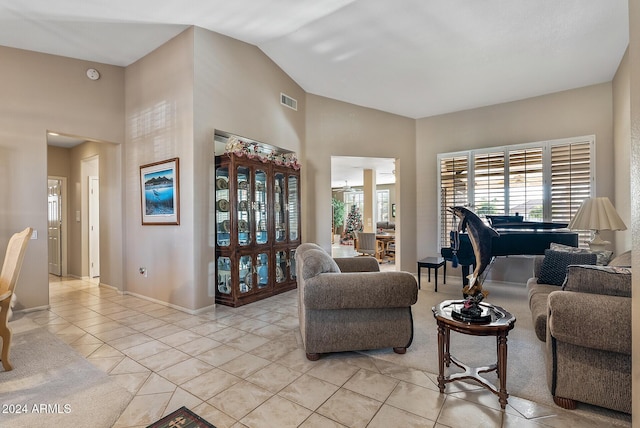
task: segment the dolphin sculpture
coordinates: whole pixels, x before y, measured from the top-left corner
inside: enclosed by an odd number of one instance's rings
[[[463,294],[473,296],[482,293],[485,298],[488,292],[482,290],[482,283],[480,276],[491,263],[493,259],[491,254],[492,238],[499,236],[498,232],[488,226],[472,211],[462,206],[457,206],[447,209],[460,220],[458,226],[458,231],[463,232],[467,229],[476,260],[474,272],[469,277],[469,283],[463,290]]]

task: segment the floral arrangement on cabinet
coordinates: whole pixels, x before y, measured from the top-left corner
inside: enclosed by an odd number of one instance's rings
[[[264,163],[268,162],[272,162],[277,165],[290,167],[296,170],[301,169],[295,153],[273,153],[275,152],[265,153],[260,150],[260,144],[253,142],[246,142],[241,140],[235,136],[230,136],[225,147],[225,153],[232,153],[238,156],[245,156],[250,159],[256,159]]]

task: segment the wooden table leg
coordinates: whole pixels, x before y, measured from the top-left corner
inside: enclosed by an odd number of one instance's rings
[[[444,393],[445,386],[444,379],[445,353],[445,330],[448,330],[442,324],[438,322],[437,334],[438,342],[438,360],[439,368],[438,381],[438,385],[440,393]]]
[[[498,393],[500,405],[504,410],[507,404],[508,395],[506,387],[507,369],[507,336],[505,331],[504,333],[500,333],[497,337],[498,345],[498,356],[497,373],[499,377],[500,388]]]

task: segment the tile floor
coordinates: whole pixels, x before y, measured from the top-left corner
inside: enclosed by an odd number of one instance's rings
[[[495,395],[474,385],[449,384],[446,394],[440,394],[436,385],[436,375],[398,366],[357,353],[343,353],[326,356],[317,362],[307,361],[300,345],[295,290],[236,309],[221,306],[200,315],[192,315],[81,280],[51,277],[50,290],[51,310],[28,313],[29,317],[52,332],[134,394],[133,399],[117,421],[115,427],[142,427],[185,405],[219,428],[306,427],[386,427],[571,427],[630,426],[629,421],[619,421],[546,407],[511,396],[506,411],[500,411]]]

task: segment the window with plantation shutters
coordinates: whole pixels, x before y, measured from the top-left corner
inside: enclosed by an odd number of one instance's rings
[[[448,233],[453,223],[453,215],[445,209],[448,207],[457,206],[464,206],[468,204],[468,181],[469,165],[468,154],[459,156],[443,157],[440,161],[440,230],[441,234],[440,238],[444,246],[449,246],[449,240]]]
[[[509,180],[508,205],[508,215],[519,215],[523,216],[524,221],[543,221],[544,217],[543,206],[543,201],[544,197],[543,192],[543,150],[540,146],[531,148],[509,150],[508,176]]]
[[[479,153],[475,153],[474,158],[474,211],[479,215],[502,215],[505,211],[505,151],[497,151],[499,152]]]
[[[550,221],[568,223],[579,208],[583,200],[591,196],[591,145],[589,141],[580,141],[563,144],[551,145],[551,212]]]
[[[467,206],[483,218],[485,214],[502,215],[522,215],[525,221],[568,223],[585,199],[593,194],[595,136],[574,138],[452,153],[438,155],[440,196],[439,214],[440,218],[440,244],[444,247],[450,246],[449,233],[455,222],[446,207],[460,205]],[[588,233],[580,237],[581,242],[588,238]],[[472,182],[467,181],[471,176]]]

